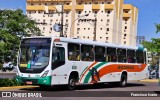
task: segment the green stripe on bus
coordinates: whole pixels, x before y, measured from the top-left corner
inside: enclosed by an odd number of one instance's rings
[[[84,81],[84,83],[88,83],[89,80],[91,76],[91,74],[89,70],[88,73],[85,78]],[[108,62],[104,62],[100,63],[93,68],[96,68],[97,69],[103,65],[107,63]]]
[[[89,67],[87,66],[82,72],[80,75],[82,75],[84,71]]]

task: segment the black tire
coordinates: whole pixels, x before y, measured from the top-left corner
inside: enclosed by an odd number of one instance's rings
[[[68,82],[68,89],[70,90],[74,90],[76,86],[76,78],[74,76],[70,76]]]
[[[124,74],[122,74],[120,82],[120,86],[122,87],[126,87],[127,83],[127,76]]]

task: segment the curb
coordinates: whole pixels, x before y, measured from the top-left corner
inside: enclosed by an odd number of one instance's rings
[[[146,79],[144,80],[140,80],[140,82],[159,82],[159,79]]]
[[[0,90],[7,90],[14,89],[27,88],[33,88],[38,87],[40,86],[35,86],[28,85],[24,86],[17,86],[5,87],[0,87]]]

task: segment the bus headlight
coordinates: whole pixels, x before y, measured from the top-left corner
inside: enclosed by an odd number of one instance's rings
[[[46,77],[49,71],[48,69],[47,71],[45,71],[43,75],[40,77]]]

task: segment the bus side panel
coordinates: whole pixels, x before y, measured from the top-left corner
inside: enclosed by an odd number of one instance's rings
[[[78,72],[79,76],[80,74],[79,75],[81,68],[81,62],[75,61],[77,62],[73,61],[66,61],[65,65],[61,66],[57,68],[52,71],[52,85],[53,85],[68,84],[68,82],[71,72],[74,72],[72,71],[77,72]]]

